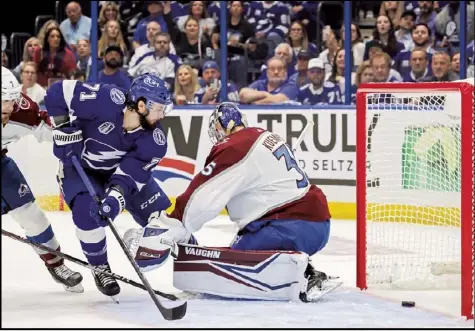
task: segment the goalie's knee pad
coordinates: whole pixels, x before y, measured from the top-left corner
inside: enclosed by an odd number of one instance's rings
[[[186,291],[210,294],[230,298],[272,300],[299,301],[300,293],[306,291],[308,281],[305,276],[305,271],[309,262],[309,257],[306,253],[285,251],[239,251],[226,248],[213,248],[190,245],[179,245],[179,252],[178,257],[174,263],[174,273],[173,281],[176,288]]]

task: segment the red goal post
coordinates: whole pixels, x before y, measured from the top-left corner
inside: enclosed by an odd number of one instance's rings
[[[461,302],[461,315],[473,319],[474,277],[474,91],[473,83],[459,82],[441,82],[437,83],[372,83],[359,85],[356,101],[357,125],[357,287],[364,289],[381,286],[416,289],[430,284],[436,286],[442,277],[455,273],[460,280]]]

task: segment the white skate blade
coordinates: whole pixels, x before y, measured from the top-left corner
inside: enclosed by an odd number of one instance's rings
[[[64,289],[68,292],[75,293],[84,293],[84,289],[81,283],[73,287],[67,286],[63,284]]]
[[[114,303],[119,304],[118,296],[110,296],[111,299]]]
[[[307,300],[310,302],[316,302],[318,301],[326,295],[333,291],[337,288],[341,286],[344,282],[331,282],[325,281],[323,284],[323,289],[321,290],[317,289],[319,288],[314,288],[307,293]]]

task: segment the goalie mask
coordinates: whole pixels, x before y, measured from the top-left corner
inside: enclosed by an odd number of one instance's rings
[[[233,129],[237,126],[242,126],[247,127],[248,125],[247,120],[245,116],[239,109],[237,105],[231,102],[223,102],[214,110],[209,119],[209,124],[208,133],[211,141],[214,145],[222,141],[226,136],[230,134]]]

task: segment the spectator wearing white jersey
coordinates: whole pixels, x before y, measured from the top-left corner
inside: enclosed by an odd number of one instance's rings
[[[146,29],[146,37],[149,43],[141,45],[135,49],[134,54],[131,59],[129,63],[129,69],[135,66],[138,60],[142,58],[146,54],[155,51],[155,47],[153,39],[155,35],[161,32],[161,25],[154,21],[152,21],[147,24]],[[175,48],[171,40],[169,44],[170,48],[169,53],[172,54],[176,54]]]
[[[42,86],[37,83],[37,66],[35,62],[31,61],[23,63],[21,71],[22,92],[29,96],[32,100],[39,104],[43,103],[44,97],[46,94],[46,90]]]
[[[136,65],[128,70],[129,75],[135,78],[136,77],[146,73],[154,73],[169,84],[169,86],[173,86],[176,69],[182,64],[182,60],[178,56],[169,53],[170,46],[170,35],[164,32],[160,32],[153,37],[154,51],[145,54],[137,61]]]

